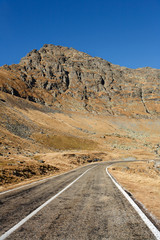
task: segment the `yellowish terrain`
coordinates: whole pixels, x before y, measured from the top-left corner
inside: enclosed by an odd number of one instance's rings
[[[19,185],[38,179],[62,173],[83,165],[97,161],[124,160],[131,159],[142,160],[159,158],[159,149],[160,135],[159,120],[155,119],[136,119],[123,116],[101,116],[90,113],[86,114],[71,112],[62,112],[53,110],[45,106],[35,103],[1,92],[0,95],[0,123],[0,169],[1,191]],[[146,173],[139,177],[139,173],[134,173],[126,171],[121,171],[117,171],[118,180],[124,181],[129,183],[130,178],[135,181],[130,190],[136,189],[138,195],[134,196],[141,201],[140,194],[143,199],[144,205],[149,209],[152,204],[153,209],[152,213],[159,218],[158,207],[158,200],[154,200],[154,198],[158,199],[159,193],[154,188],[158,189],[159,180],[159,176],[151,177]]]
[[[134,198],[140,201],[150,213],[158,219],[160,225],[160,170],[160,161],[155,161],[135,162],[129,163],[125,162],[123,163],[115,164],[109,168],[109,171],[114,177],[126,190],[132,194]]]

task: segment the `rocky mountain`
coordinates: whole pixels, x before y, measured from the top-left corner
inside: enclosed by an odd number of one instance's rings
[[[134,70],[112,64],[98,57],[92,57],[86,54],[71,48],[49,45],[45,45],[39,50],[33,50],[17,64],[0,67],[0,186],[0,190],[11,184],[43,176],[67,171],[83,164],[98,161],[103,161],[118,159],[124,160],[131,159],[155,159],[160,157],[160,129],[159,125],[160,107],[160,70],[149,68],[138,69]]]
[[[26,99],[33,102],[40,103],[55,109],[69,111],[88,112],[103,115],[124,115],[139,118],[150,118],[159,116],[160,112],[160,70],[147,67],[146,68],[132,69],[115,65],[107,61],[97,57],[92,57],[85,53],[76,50],[72,48],[57,46],[50,44],[46,44],[39,50],[32,50],[26,57],[22,58],[19,64],[15,64],[10,66],[6,65],[0,68],[0,90],[7,93]]]

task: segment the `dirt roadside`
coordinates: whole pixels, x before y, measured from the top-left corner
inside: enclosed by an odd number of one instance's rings
[[[63,152],[47,153],[41,154],[37,154],[32,158],[26,158],[18,156],[15,157],[16,160],[12,159],[9,161],[4,161],[0,159],[1,166],[0,173],[0,181],[1,179],[0,187],[0,191],[3,191],[26,184],[30,183],[37,180],[43,179],[47,177],[55,176],[69,171],[78,167],[92,163],[105,161],[109,161],[109,157],[106,153],[98,152],[80,151],[82,152],[74,151],[65,151]]]
[[[42,209],[9,236],[8,239],[16,240],[23,239],[29,240],[32,239],[51,239],[57,240],[61,239],[76,240],[100,239],[117,240],[121,239],[126,240],[130,239],[135,240],[151,240],[155,238],[144,222],[122,194],[115,186],[107,174],[105,170],[110,163],[105,162],[94,166],[89,165],[78,168],[73,171],[40,183],[12,192],[0,196],[1,203],[1,230],[0,234],[3,234],[20,221],[22,220],[23,216],[27,216],[40,206],[50,199],[62,190],[71,184],[71,186]],[[78,180],[72,184],[77,178]]]
[[[160,207],[159,209],[160,201],[160,169],[159,164],[160,166],[160,161],[154,161],[153,160],[144,162],[143,161],[130,163],[126,162],[121,163],[112,165],[109,169],[109,171],[112,175],[122,187],[124,187],[136,200],[140,202],[153,218],[160,227]]]

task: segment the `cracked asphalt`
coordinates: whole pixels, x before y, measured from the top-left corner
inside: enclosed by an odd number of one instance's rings
[[[7,239],[17,240],[22,239],[28,240],[35,239],[48,239],[79,240],[92,240],[96,239],[107,240],[149,240],[156,239],[134,209],[117,188],[106,173],[106,167],[111,163],[95,163],[97,164],[85,166],[74,170],[65,174],[33,184],[17,190],[0,195],[0,237],[2,235],[45,202],[63,189],[88,169],[91,169],[84,174],[81,178],[52,201],[10,235]]]

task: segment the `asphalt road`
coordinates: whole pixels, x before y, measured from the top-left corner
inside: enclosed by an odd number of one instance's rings
[[[23,188],[0,195],[0,236],[1,236],[40,206],[57,194],[87,170],[90,169],[74,183],[39,211],[21,226],[8,236],[7,239],[24,239],[26,240],[37,239],[82,240],[92,240],[96,239],[107,240],[130,240],[134,239],[139,240],[151,240],[155,238],[143,221],[125,198],[113,183],[106,173],[106,167],[109,163],[102,163],[79,168],[66,174],[61,175],[54,178],[50,179],[27,186]]]

